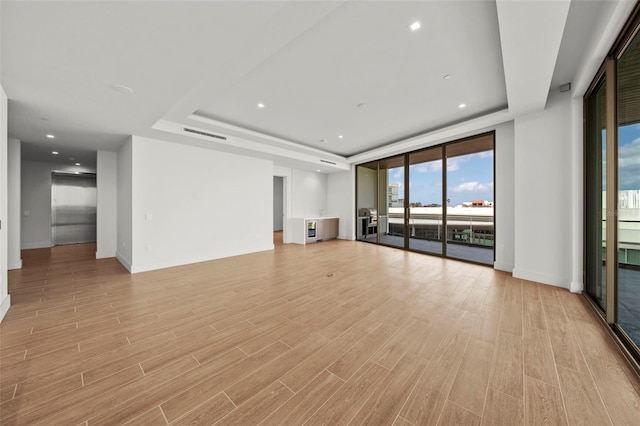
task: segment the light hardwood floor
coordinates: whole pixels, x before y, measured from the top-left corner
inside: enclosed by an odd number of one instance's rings
[[[581,297],[563,290],[517,279],[489,268],[357,242],[331,241],[306,246],[280,245],[271,251],[129,276],[115,259],[94,260],[95,245],[77,245],[23,252],[24,269],[10,272],[11,308],[1,326],[0,423],[4,425],[228,424],[307,425],[328,424],[433,425],[437,424],[502,425],[532,424],[619,425],[640,424],[640,383]]]

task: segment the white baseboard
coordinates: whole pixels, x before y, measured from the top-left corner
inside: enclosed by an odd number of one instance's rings
[[[230,251],[218,252],[212,252],[204,254],[179,258],[177,257],[166,260],[161,260],[153,262],[141,263],[143,264],[137,263],[131,266],[131,269],[127,268],[132,274],[173,267],[197,263],[242,255],[274,250],[275,246],[271,243],[260,247],[254,247],[250,249],[242,249]]]
[[[0,321],[1,323],[3,319],[8,311],[10,307],[10,295],[7,295],[4,299],[0,304]]]
[[[568,279],[557,276],[550,275],[537,272],[528,271],[520,269],[514,269],[512,274],[514,278],[519,278],[550,285],[567,289],[570,289],[570,282]]]
[[[15,259],[11,260],[12,259],[8,260],[8,270],[22,269],[22,259]]]
[[[514,269],[514,265],[503,263],[497,261],[495,262],[494,263],[494,269],[507,272],[512,273]]]
[[[97,250],[96,255],[96,259],[112,258],[117,256],[115,252],[98,252]]]
[[[120,263],[131,273],[132,271],[132,266],[130,262],[122,255],[118,252],[116,250],[115,256]]]
[[[48,241],[46,242],[23,243],[20,249],[32,249],[45,248],[49,248],[53,246],[51,242]]]
[[[570,285],[570,291],[573,293],[580,294],[582,293],[584,289],[584,285],[582,282],[578,282],[572,281]]]

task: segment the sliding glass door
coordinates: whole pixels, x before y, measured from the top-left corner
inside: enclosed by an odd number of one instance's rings
[[[404,220],[405,214],[405,209],[404,154],[379,161],[378,181],[379,185],[378,205],[379,243],[395,247],[405,247],[406,224]]]
[[[606,193],[606,131],[605,110],[606,88],[604,77],[591,96],[587,99],[586,106],[587,121],[585,153],[586,186],[585,199],[586,203],[585,216],[586,231],[585,242],[585,253],[586,259],[585,277],[586,291],[602,310],[606,312],[606,228],[607,224]]]
[[[412,250],[436,254],[443,254],[443,237],[445,227],[443,213],[443,147],[439,146],[435,148],[422,150],[409,154],[409,220],[408,224],[409,230],[409,248]]]
[[[376,207],[378,203],[378,162],[374,161],[357,166],[356,171],[356,177],[357,185],[356,192],[357,196],[356,207],[357,212],[356,231],[356,236],[357,240],[377,242],[378,232]]]
[[[636,34],[618,60],[617,71],[617,188],[618,201],[617,222],[617,321],[619,325],[636,346],[640,346],[640,34]]]
[[[488,133],[478,136],[372,162],[357,166],[357,239],[395,247],[491,265],[494,260],[494,169],[493,165],[494,133]]]
[[[628,351],[623,352],[635,360],[636,369],[640,372],[640,6],[639,2],[584,97],[585,131],[584,169],[585,179],[585,281],[586,293],[596,309],[611,328]]]
[[[494,147],[493,134],[489,134],[484,136],[446,145],[447,230],[446,241],[446,252],[449,257],[467,260],[482,263],[492,264],[494,259],[494,214],[493,191],[494,182],[493,151]]]

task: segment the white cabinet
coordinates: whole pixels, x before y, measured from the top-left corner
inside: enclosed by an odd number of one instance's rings
[[[289,227],[292,237],[291,242],[299,244],[305,244],[337,238],[339,233],[339,218],[334,218],[324,217],[322,218],[294,218],[289,221],[290,227]]]

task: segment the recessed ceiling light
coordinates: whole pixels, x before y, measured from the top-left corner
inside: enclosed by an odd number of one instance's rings
[[[57,151],[52,151],[53,156],[54,155],[58,155],[60,153]]]
[[[129,87],[124,85],[118,84],[114,84],[110,85],[111,89],[121,94],[127,95],[132,93],[133,91],[134,90]]]
[[[317,172],[321,172],[321,170],[319,169],[317,169]]]
[[[338,137],[339,139],[343,139],[343,135],[339,135]]]
[[[73,173],[77,174],[81,174],[80,173],[79,171],[77,171]]]
[[[75,164],[76,166],[80,166],[82,164],[77,162]]]
[[[365,103],[361,103],[357,104],[358,109],[359,108],[363,108],[367,107],[367,104]]]
[[[461,109],[466,107],[467,105],[464,103],[462,103],[458,105],[459,106],[457,107]]]
[[[54,139],[55,137],[55,135],[51,134],[47,134],[46,137],[50,139]]]
[[[421,24],[418,20],[410,25],[410,29],[413,31],[414,31],[418,30],[421,26]]]
[[[452,78],[452,76],[448,74],[446,75],[444,75],[443,78],[444,80],[448,80]]]
[[[258,103],[257,106],[257,107],[261,109],[265,107],[266,106],[262,103]]]

